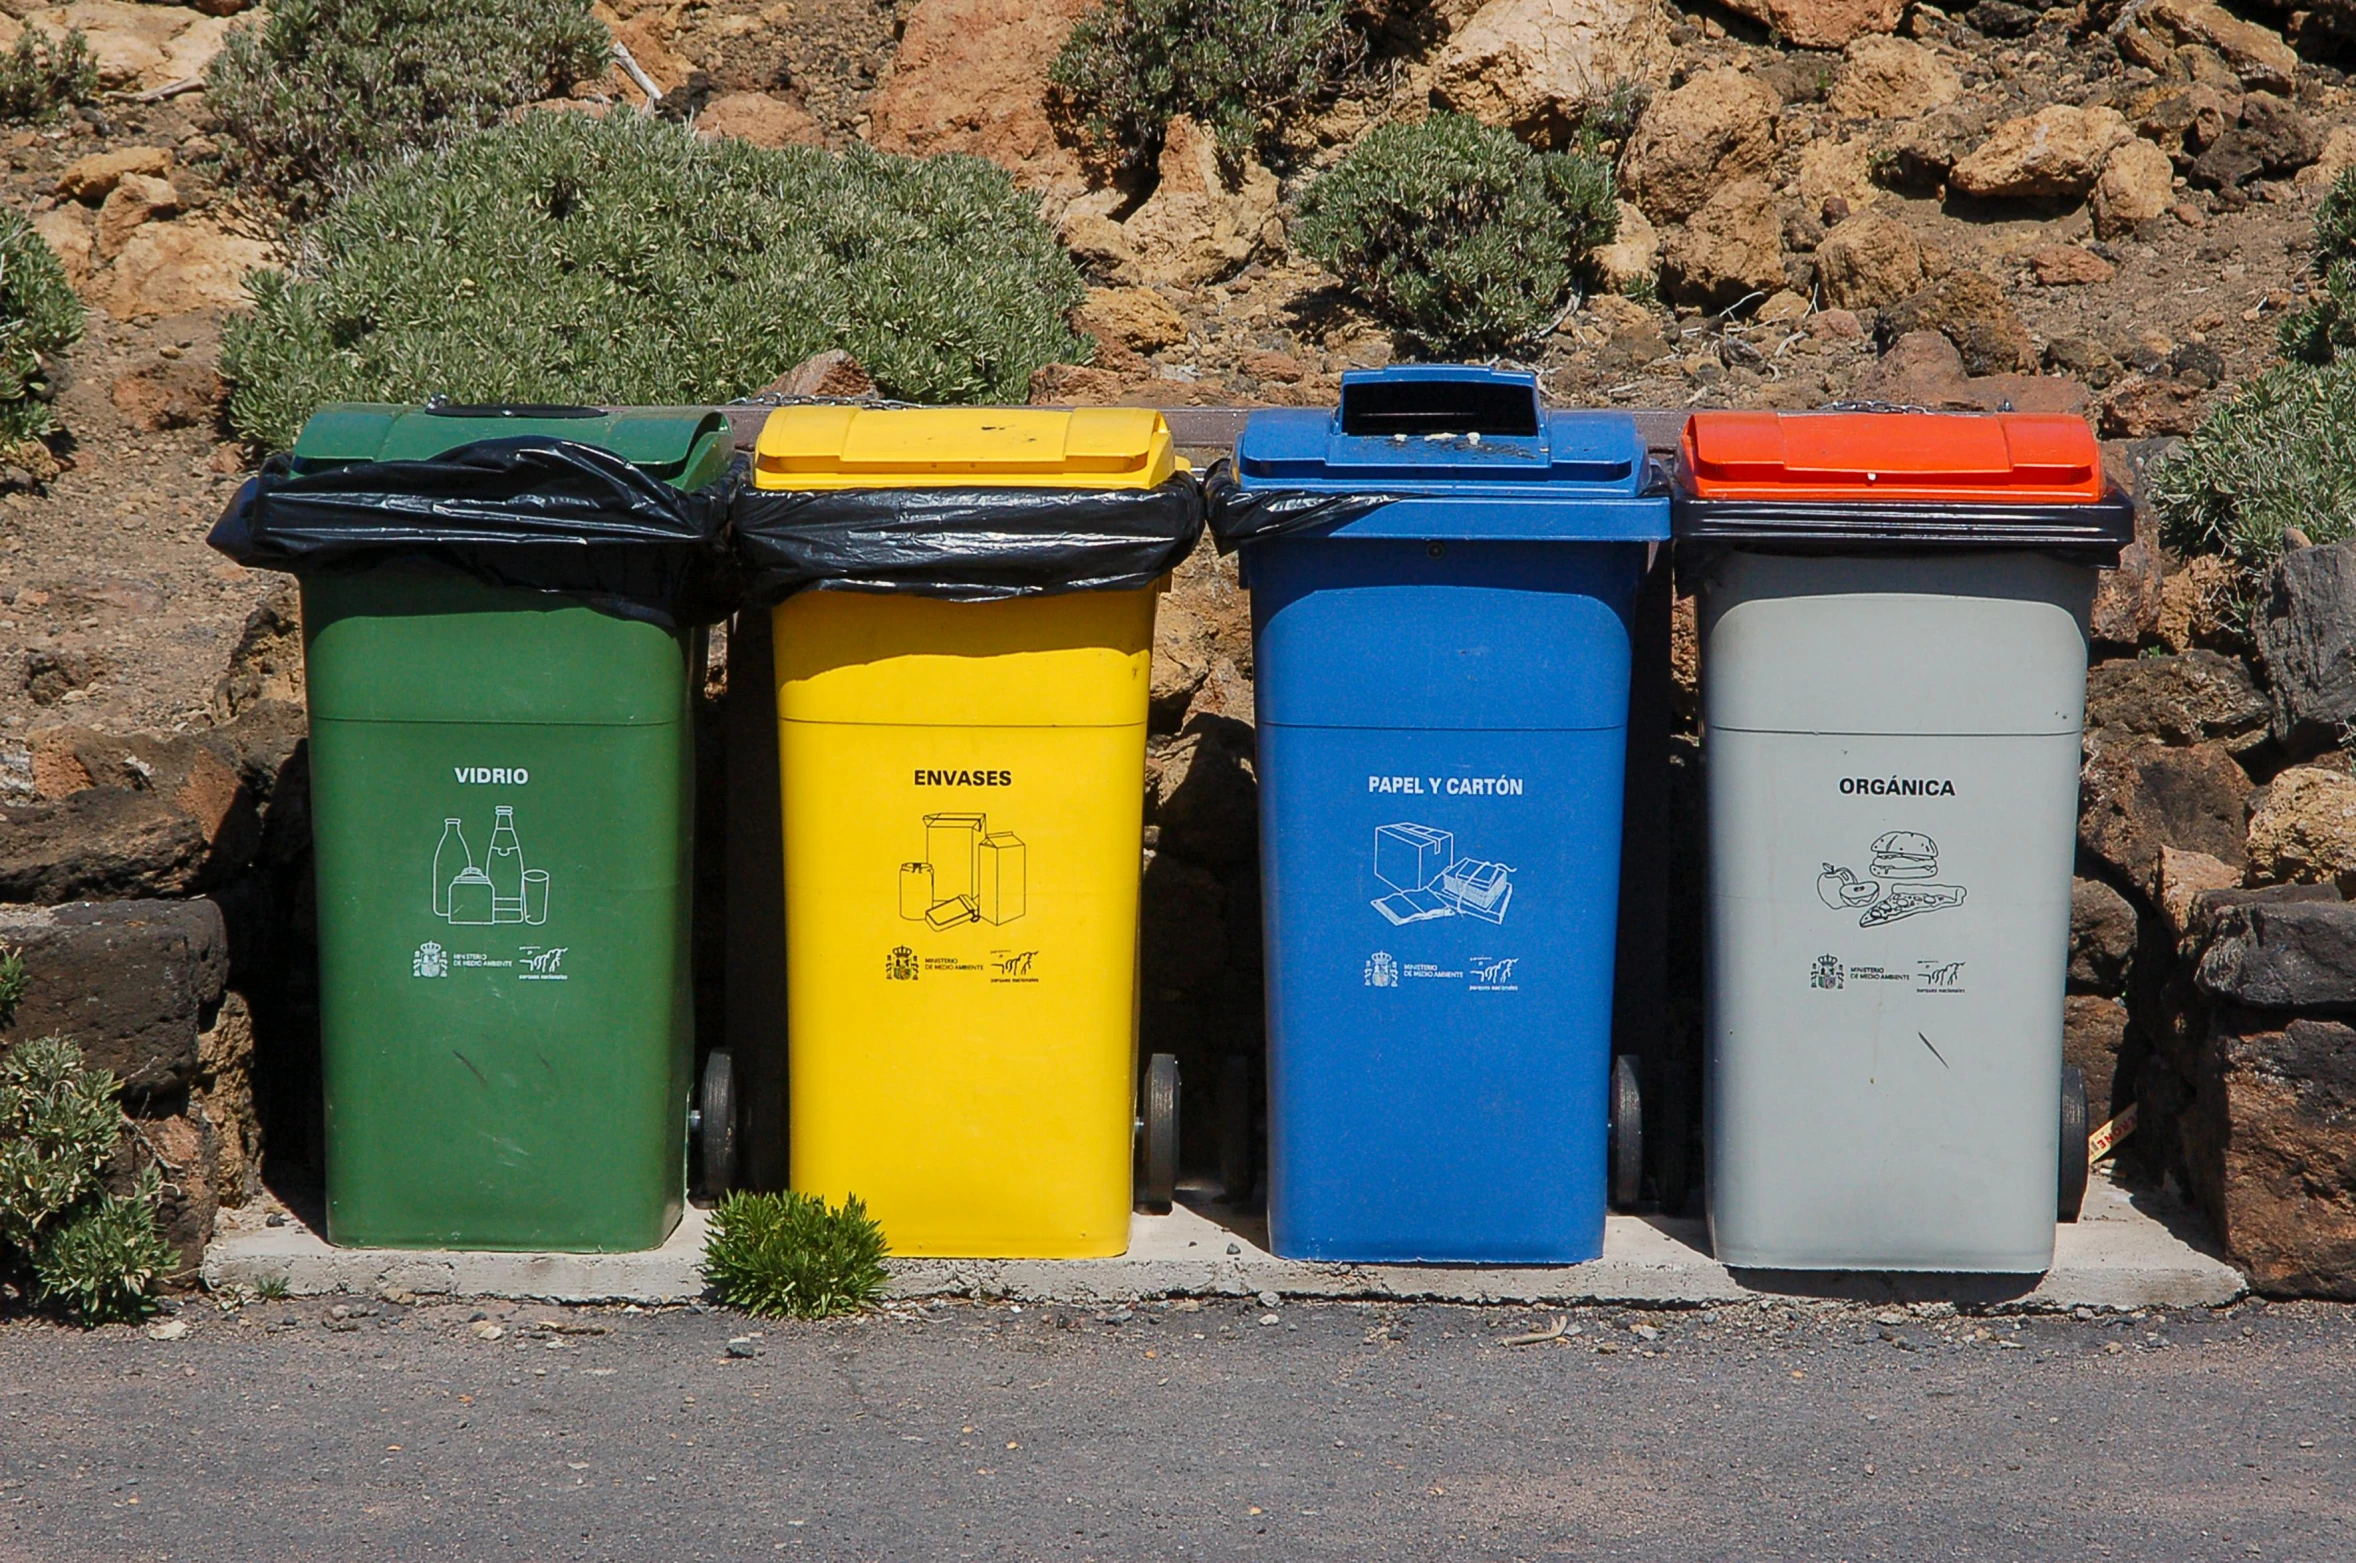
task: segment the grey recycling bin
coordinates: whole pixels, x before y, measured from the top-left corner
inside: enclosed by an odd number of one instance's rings
[[[2051,1266],[2056,1216],[2074,1217],[2087,1172],[2084,1094],[2061,1058],[2089,610],[2097,573],[2132,535],[2132,509],[2106,482],[2092,431],[2070,417],[1834,412],[1697,414],[1683,437],[1675,518],[1680,579],[1699,591],[1709,867],[1705,1114],[1709,1231],[1723,1263],[1768,1269],[2038,1273]]]

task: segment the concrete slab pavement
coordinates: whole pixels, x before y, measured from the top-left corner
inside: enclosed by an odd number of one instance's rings
[[[1808,1297],[1860,1303],[1943,1301],[1982,1308],[2033,1311],[2220,1306],[2244,1295],[2242,1276],[2214,1255],[2190,1213],[2155,1196],[2134,1193],[2097,1174],[2080,1222],[2057,1229],[2056,1265],[2043,1277],[1931,1276],[1734,1272],[1710,1258],[1702,1221],[1636,1216],[1611,1216],[1601,1260],[1567,1267],[1336,1265],[1283,1260],[1267,1252],[1258,1222],[1205,1201],[1162,1216],[1134,1216],[1128,1254],[1101,1260],[893,1260],[895,1295],[996,1295],[1024,1301],[1105,1304],[1166,1295],[1239,1295],[1541,1304],[1708,1305],[1767,1297]],[[405,1293],[580,1301],[680,1302],[699,1297],[706,1212],[692,1208],[664,1247],[647,1253],[595,1255],[337,1249],[289,1212],[273,1207],[226,1212],[202,1268],[208,1286],[259,1289],[278,1283],[291,1295]]]

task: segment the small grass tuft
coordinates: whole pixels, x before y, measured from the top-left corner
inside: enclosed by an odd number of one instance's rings
[[[71,288],[57,255],[20,212],[0,209],[0,459],[15,459],[18,448],[53,431],[51,362],[83,335],[85,309]]]
[[[799,1193],[737,1192],[714,1209],[702,1268],[716,1300],[757,1317],[815,1319],[854,1312],[879,1298],[889,1278],[883,1264],[888,1251],[884,1234],[855,1195],[831,1209],[822,1198]]]
[[[54,35],[37,26],[26,26],[12,49],[0,54],[0,122],[21,124],[54,122],[67,108],[97,101],[99,82],[95,57],[80,28]]]

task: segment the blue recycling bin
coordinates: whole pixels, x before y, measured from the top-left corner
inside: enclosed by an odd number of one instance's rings
[[[1269,1224],[1272,1248],[1285,1257],[1346,1261],[1569,1263],[1598,1257],[1604,1230],[1612,988],[1634,601],[1652,552],[1669,536],[1669,504],[1633,419],[1618,413],[1545,411],[1533,376],[1446,365],[1346,374],[1338,409],[1254,412],[1213,506],[1222,542],[1238,548],[1254,608],[1269,1063]]]

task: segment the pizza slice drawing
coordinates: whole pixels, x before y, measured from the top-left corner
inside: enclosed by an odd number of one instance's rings
[[[1892,884],[1877,901],[1866,910],[1859,920],[1859,926],[1866,928],[1881,926],[1904,918],[1945,909],[1961,904],[1966,898],[1966,887],[1953,885],[1908,885]]]

